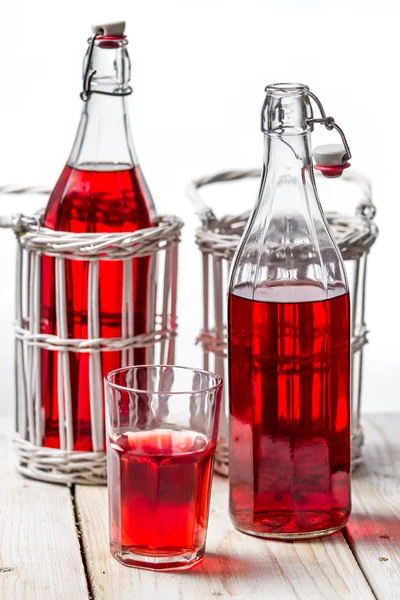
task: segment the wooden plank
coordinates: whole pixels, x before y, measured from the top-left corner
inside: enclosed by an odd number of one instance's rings
[[[365,438],[364,461],[353,477],[353,510],[352,517],[346,530],[350,545],[377,598],[383,600],[400,599],[400,414],[390,415],[370,416],[364,419]]]
[[[88,598],[88,592],[75,521],[71,496],[69,489],[58,485],[38,482],[24,478],[15,471],[15,454],[10,441],[12,430],[11,420],[0,419],[0,471],[1,475],[0,498],[0,598],[9,599],[50,600],[83,600]]]
[[[106,489],[78,486],[76,492],[77,504],[81,525],[87,565],[94,599],[109,600],[155,599],[166,600],[203,600],[221,597],[241,599],[270,598],[274,600],[301,599],[310,600],[373,599],[373,595],[346,542],[341,533],[318,541],[293,543],[271,542],[242,534],[233,529],[228,514],[228,487],[226,479],[215,475],[214,480],[207,548],[205,561],[193,570],[167,573],[159,573],[123,567],[110,555],[108,546],[107,507]]]

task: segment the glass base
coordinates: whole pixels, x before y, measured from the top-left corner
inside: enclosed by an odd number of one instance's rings
[[[194,552],[175,555],[161,555],[157,556],[138,553],[126,550],[111,544],[110,549],[112,554],[116,560],[125,566],[156,571],[183,570],[191,568],[201,562],[204,557],[204,547]]]
[[[235,528],[239,531],[246,534],[267,539],[276,540],[291,541],[313,539],[329,535],[343,528],[345,524],[328,529],[315,531],[304,532],[288,533],[259,532],[247,530],[236,525],[235,524]]]

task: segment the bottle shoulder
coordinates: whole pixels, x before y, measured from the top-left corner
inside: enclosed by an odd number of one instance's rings
[[[134,231],[151,226],[152,214],[154,207],[149,192],[139,168],[122,165],[114,165],[113,169],[98,165],[96,171],[91,168],[76,168],[67,164],[60,176],[47,204],[43,220],[45,226],[55,230],[81,232]]]
[[[335,295],[337,289],[348,290],[347,281],[342,257],[318,202],[308,203],[303,199],[296,205],[287,206],[283,200],[259,202],[250,218],[235,255],[231,272],[230,290],[243,286],[250,286],[251,290],[269,288],[274,290],[267,293],[282,296],[282,289],[286,298],[288,286],[295,286],[296,290],[308,289],[307,297],[317,295],[321,292],[325,298]]]
[[[333,299],[348,294],[348,289],[343,283],[339,282],[334,285],[329,286],[325,289],[319,285],[308,281],[299,281],[295,282],[286,282],[282,283],[276,282],[273,284],[255,287],[251,283],[240,284],[231,289],[230,293],[236,297],[251,301],[276,303],[293,304],[308,302],[319,302]]]

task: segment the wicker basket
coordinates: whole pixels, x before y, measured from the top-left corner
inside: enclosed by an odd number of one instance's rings
[[[214,213],[199,194],[199,189],[213,183],[233,181],[261,176],[259,171],[229,171],[196,180],[188,187],[188,194],[203,225],[196,231],[196,241],[202,253],[204,302],[203,307],[203,328],[198,338],[203,350],[204,369],[211,368],[227,382],[226,371],[226,350],[227,346],[226,305],[230,265],[237,246],[249,216],[249,212],[217,218]],[[362,394],[363,360],[363,349],[367,341],[367,328],[365,318],[367,263],[368,254],[378,235],[378,230],[373,220],[375,215],[370,182],[364,175],[349,170],[342,175],[342,179],[354,183],[359,192],[357,207],[354,215],[327,213],[327,218],[346,264],[348,274],[353,271],[350,281],[351,307],[352,311],[351,328],[352,341],[351,368],[352,377],[351,390],[352,414],[352,461],[353,467],[360,461],[363,438],[360,417]],[[228,475],[228,418],[227,385],[225,385],[224,399],[221,411],[219,440],[216,457],[216,470],[223,475]]]
[[[38,219],[19,216],[1,219],[0,226],[13,228],[17,239],[15,347],[16,407],[16,431],[15,440],[18,456],[18,469],[24,475],[46,481],[71,484],[76,483],[97,484],[106,482],[106,458],[104,450],[103,387],[101,368],[101,352],[121,352],[123,366],[133,363],[133,348],[146,348],[147,363],[173,364],[176,329],[177,257],[182,221],[176,217],[160,217],[154,227],[132,233],[80,234],[50,231],[40,227]],[[89,381],[92,452],[78,452],[73,450],[74,417],[72,407],[69,352],[89,353]],[[123,265],[123,300],[121,312],[121,338],[101,338],[98,301],[99,263],[105,261],[121,261]],[[83,260],[88,262],[88,339],[68,338],[65,273],[66,261]],[[43,430],[46,416],[41,396],[41,353],[42,349],[57,352],[59,433],[60,448],[42,447]],[[57,335],[40,334],[40,287],[42,256],[54,257],[56,266],[56,301]],[[147,325],[145,333],[134,335],[132,313],[132,260],[145,256],[149,257],[149,289],[147,303]]]

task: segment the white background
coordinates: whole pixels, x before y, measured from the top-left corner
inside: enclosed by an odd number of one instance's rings
[[[398,264],[400,237],[399,161],[400,95],[398,17],[389,1],[318,2],[310,0],[278,2],[270,0],[139,0],[135,1],[77,0],[32,0],[9,2],[3,0],[0,11],[0,183],[54,184],[69,154],[80,115],[81,64],[92,22],[126,19],[135,95],[129,99],[134,140],[141,164],[159,211],[179,214],[186,223],[180,263],[178,362],[193,366],[201,364],[201,355],[193,342],[201,326],[201,286],[200,255],[193,242],[197,221],[183,191],[189,179],[229,168],[253,168],[261,165],[262,143],[259,118],[265,84],[277,81],[299,81],[309,84],[346,132],[353,152],[353,165],[372,179],[381,235],[370,256],[367,317],[371,341],[366,353],[364,395],[365,411],[400,410],[400,386]],[[10,232],[0,230],[0,391],[0,414],[13,412],[13,351],[11,323],[13,316],[14,243]],[[212,194],[218,215],[253,206],[256,188],[249,186],[234,209],[226,195]],[[38,200],[30,199],[23,204],[19,198],[0,196],[0,214],[36,208]],[[335,142],[334,135],[320,128],[314,135],[314,143]]]

